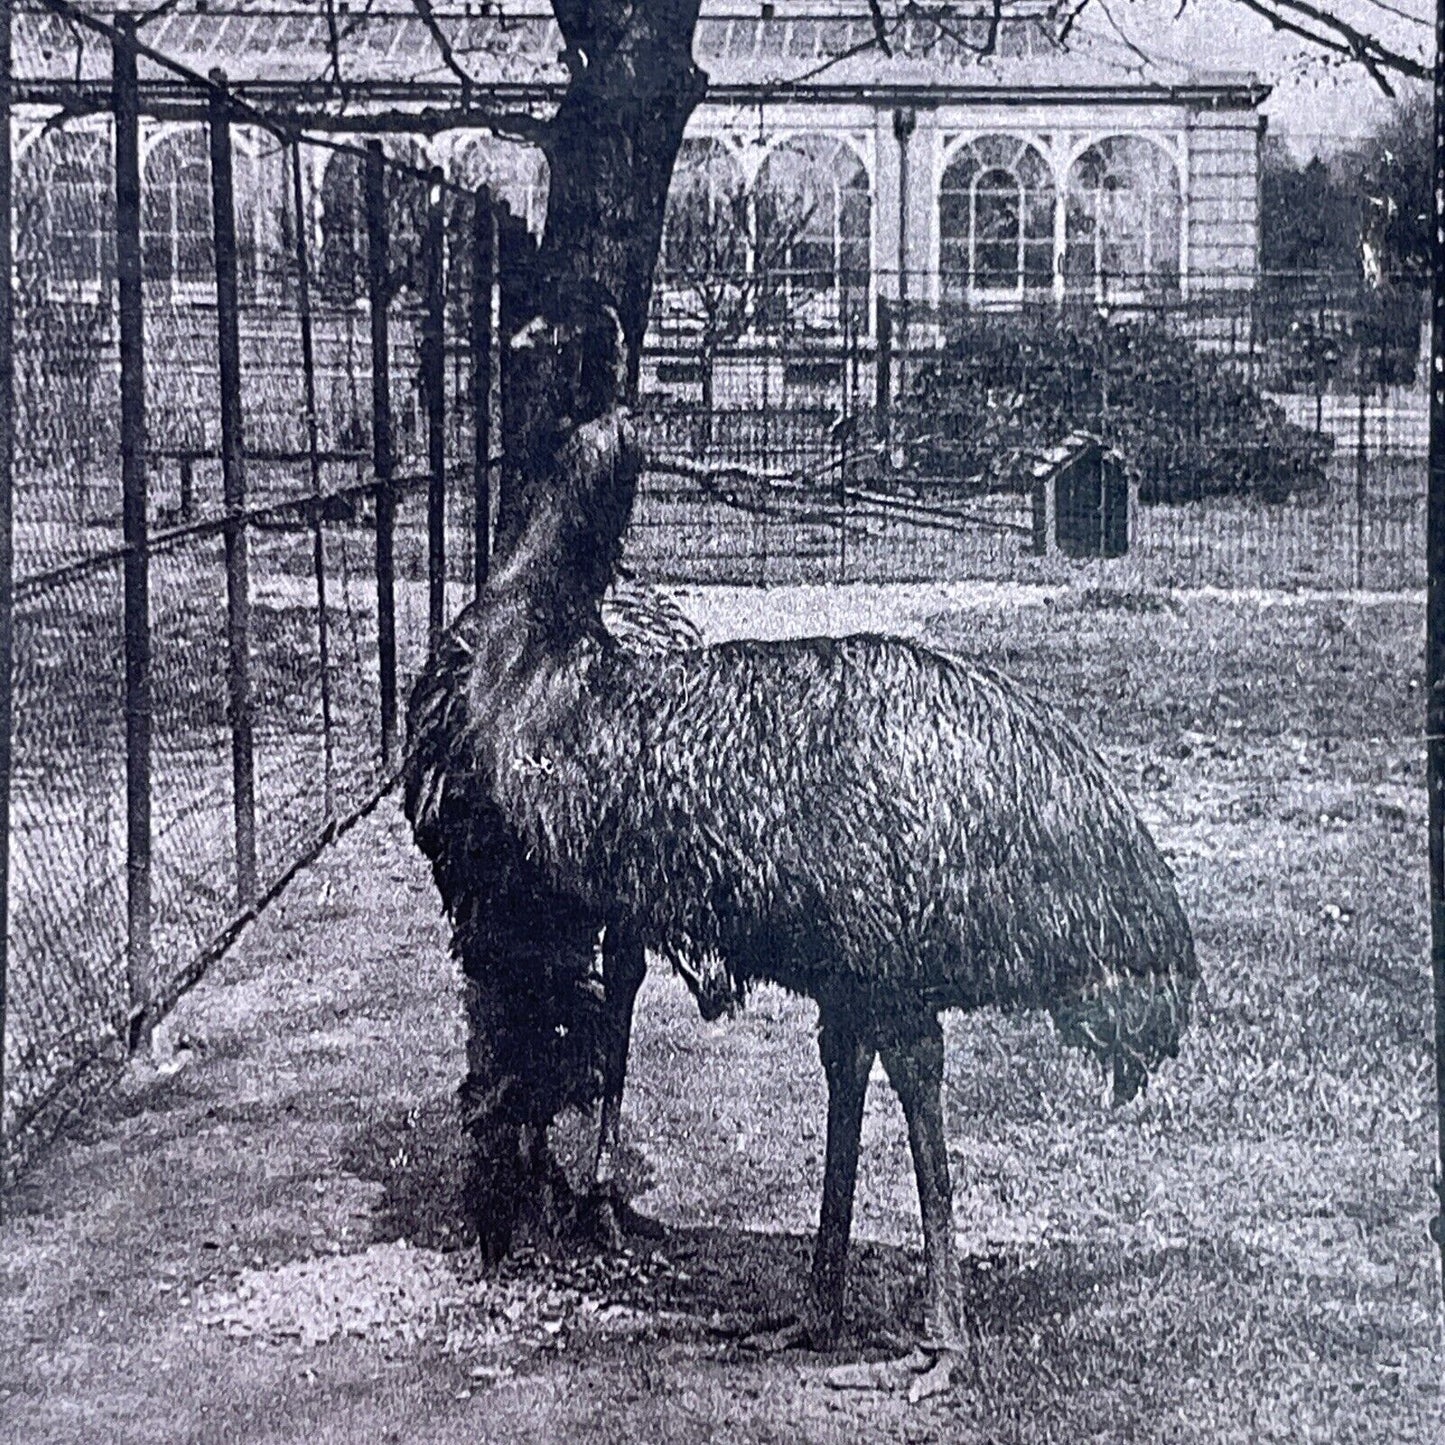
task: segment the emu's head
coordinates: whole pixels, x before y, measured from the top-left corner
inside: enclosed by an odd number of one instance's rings
[[[569,634],[578,626],[595,628],[597,607],[614,576],[640,470],[640,456],[625,402],[627,391],[627,351],[618,312],[606,290],[590,279],[564,278],[547,284],[534,317],[509,343],[521,367],[520,382],[527,406],[514,537],[498,542],[506,560],[494,576],[496,587],[522,586],[538,619],[560,625]]]
[[[538,370],[547,374],[550,406],[561,430],[579,426],[608,413],[623,402],[627,391],[627,352],[619,314],[607,291],[597,283],[586,278],[562,277],[545,286],[537,314],[512,339],[513,350],[539,353]]]

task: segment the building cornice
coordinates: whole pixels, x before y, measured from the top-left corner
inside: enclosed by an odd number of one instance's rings
[[[703,105],[709,108],[831,107],[860,106],[880,111],[906,107],[919,110],[1036,106],[1129,107],[1166,105],[1192,110],[1255,112],[1271,91],[1269,86],[1220,84],[1083,86],[1051,85],[1031,87],[984,85],[917,86],[814,84],[788,87],[712,86]],[[385,128],[406,129],[406,119],[422,122],[413,129],[488,128],[488,114],[503,106],[545,114],[561,98],[558,86],[528,84],[496,85],[473,93],[474,106],[463,105],[457,85],[383,81],[350,83],[344,109],[332,86],[322,83],[256,81],[234,87],[245,99],[279,119],[336,131],[375,130],[379,112],[394,116],[397,124]],[[18,80],[13,88],[16,104],[64,108],[78,114],[109,109],[110,89],[103,81]],[[160,80],[142,84],[143,112],[164,118],[205,118],[205,98],[183,83]]]

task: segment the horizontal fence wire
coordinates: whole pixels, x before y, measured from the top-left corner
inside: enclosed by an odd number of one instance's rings
[[[17,185],[15,643],[9,940],[0,1172],[12,1177],[73,1110],[90,1101],[178,995],[316,852],[377,802],[396,775],[382,701],[404,697],[426,661],[433,597],[449,619],[475,592],[478,505],[491,476],[474,465],[475,437],[493,437],[499,396],[491,343],[476,372],[471,318],[495,311],[495,271],[473,267],[469,238],[479,223],[514,224],[486,191],[449,184],[398,141],[371,148],[307,136],[254,110],[215,77],[196,77],[137,43],[141,83],[149,67],[186,86],[195,121],[173,129],[146,157],[138,209],[126,210],[117,157],[128,133],[120,110],[77,151],[69,141],[23,172]],[[383,467],[375,423],[373,314],[386,315],[389,414]],[[131,37],[76,11],[92,59],[108,71]],[[123,357],[121,320],[126,246],[138,244],[138,326]],[[126,527],[126,446],[142,464],[138,547]],[[143,376],[143,434],[127,433],[122,380]],[[149,734],[136,734],[126,697],[140,666]],[[137,618],[127,580],[142,557],[149,602]],[[93,247],[94,285],[75,285],[77,248]],[[379,174],[380,215],[366,204],[367,167]],[[319,234],[317,219],[340,208],[346,223]],[[383,245],[387,264],[373,275],[372,245]],[[481,428],[472,412],[479,396],[490,413]]]

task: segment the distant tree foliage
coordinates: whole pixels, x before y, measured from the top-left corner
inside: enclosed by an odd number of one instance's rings
[[[1299,164],[1280,141],[1266,142],[1261,181],[1262,314],[1288,371],[1281,384],[1293,390],[1409,384],[1418,376],[1423,298],[1430,279],[1429,236],[1431,210],[1432,120],[1430,95],[1421,88],[1397,99],[1383,124],[1363,142],[1327,161],[1317,157]]]
[[[1359,270],[1359,196],[1351,193],[1348,182],[1317,156],[1301,166],[1295,163],[1283,141],[1270,136],[1264,147],[1260,196],[1262,269],[1269,274],[1296,275],[1318,273],[1354,280]]]
[[[1261,257],[1263,270],[1272,273],[1319,273],[1375,287],[1386,281],[1423,287],[1429,280],[1429,232],[1431,211],[1432,123],[1430,95],[1421,88],[1398,99],[1384,123],[1363,142],[1327,162],[1317,156],[1300,165],[1282,142],[1271,138],[1265,145],[1261,183]]]
[[[1359,175],[1362,187],[1362,256],[1367,280],[1375,263],[1386,277],[1424,287],[1430,280],[1430,231],[1432,211],[1433,119],[1430,95],[1422,89],[1397,102],[1387,122],[1360,148],[1350,169]],[[1379,258],[1377,263],[1371,260],[1372,252]]]

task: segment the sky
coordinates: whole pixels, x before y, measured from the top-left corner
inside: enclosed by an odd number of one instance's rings
[[[1328,154],[1369,132],[1387,112],[1388,102],[1358,63],[1334,60],[1295,37],[1275,33],[1266,20],[1251,13],[1236,0],[1186,0],[1179,15],[1179,0],[1091,0],[1096,31],[1112,24],[1145,53],[1189,65],[1192,70],[1248,71],[1275,88],[1265,108],[1272,133],[1283,137],[1297,155]],[[1314,0],[1394,48],[1427,62],[1433,45],[1433,7],[1428,0]]]

